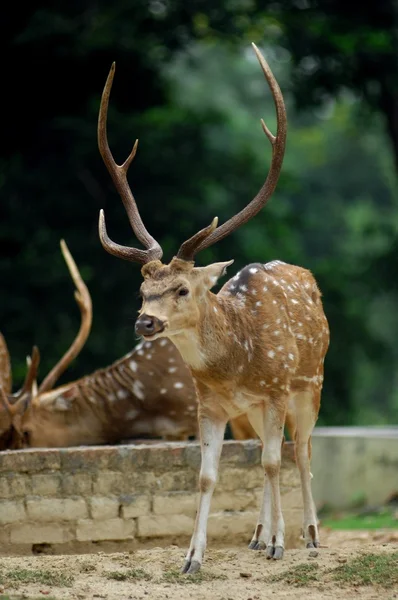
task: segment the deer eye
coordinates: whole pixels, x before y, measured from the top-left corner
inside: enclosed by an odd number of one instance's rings
[[[178,294],[180,296],[187,296],[189,294],[189,290],[188,289],[183,287],[179,289]]]

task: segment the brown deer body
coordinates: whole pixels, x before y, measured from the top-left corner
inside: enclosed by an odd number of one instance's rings
[[[256,197],[241,211],[219,227],[217,218],[207,227],[182,244],[176,257],[168,264],[161,263],[162,248],[145,228],[127,180],[127,171],[135,155],[137,142],[125,163],[120,166],[115,163],[107,142],[106,122],[110,91],[114,74],[113,64],[103,92],[98,123],[98,139],[100,152],[123,202],[132,228],[146,250],[122,246],[112,241],[106,232],[104,212],[100,212],[99,233],[102,245],[110,253],[124,259],[141,263],[144,281],[141,286],[142,306],[136,325],[136,332],[148,341],[167,336],[176,345],[193,376],[197,393],[202,459],[199,481],[200,495],[195,527],[183,570],[191,574],[200,568],[206,545],[207,522],[213,490],[215,486],[225,427],[228,420],[245,414],[263,443],[262,458],[265,480],[262,506],[250,547],[265,550],[268,558],[281,559],[284,551],[284,524],[280,500],[279,477],[284,424],[287,418],[295,440],[297,462],[300,473],[304,505],[303,534],[308,547],[319,546],[317,522],[311,488],[310,461],[312,431],[318,415],[323,377],[323,364],[329,341],[328,325],[323,312],[320,293],[310,271],[278,261],[246,266],[215,295],[210,290],[233,261],[200,267],[194,267],[194,255],[229,234],[258,213],[270,198],[277,184],[284,156],[287,120],[282,93],[267,63],[257,48],[253,46],[273,96],[277,115],[277,133],[274,137],[262,121],[263,129],[272,146],[272,162],[265,182]]]
[[[59,447],[113,443],[138,437],[157,437],[173,440],[182,440],[197,434],[197,403],[192,377],[175,346],[167,339],[151,342],[142,342],[131,352],[105,369],[100,369],[89,375],[71,383],[52,389],[58,378],[83,347],[91,329],[92,308],[90,295],[66,246],[63,242],[61,248],[71,274],[77,288],[76,297],[81,310],[82,322],[78,335],[68,350],[38,388],[36,382],[39,359],[38,349],[34,349],[23,387],[15,395],[11,394],[12,379],[9,354],[4,338],[0,333],[0,389],[2,401],[0,405],[0,450],[27,447]]]
[[[26,447],[63,447],[79,445],[110,444],[141,437],[161,438],[168,440],[184,440],[197,435],[197,404],[191,376],[174,345],[168,340],[140,343],[132,352],[108,367],[97,371],[76,381],[41,394],[30,403],[21,420],[21,430]]]

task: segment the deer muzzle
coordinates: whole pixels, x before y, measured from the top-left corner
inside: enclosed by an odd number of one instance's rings
[[[142,314],[136,321],[135,326],[135,330],[136,334],[145,337],[149,337],[159,333],[163,332],[165,328],[165,323],[161,320],[154,316],[151,316],[146,314]]]

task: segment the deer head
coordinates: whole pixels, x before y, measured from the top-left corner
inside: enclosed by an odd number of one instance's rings
[[[152,340],[164,336],[170,337],[180,348],[184,336],[189,336],[194,333],[198,323],[203,317],[204,305],[202,301],[233,261],[212,264],[205,267],[195,267],[194,260],[197,253],[227,236],[258,213],[270,198],[276,186],[282,165],[285,147],[287,121],[282,93],[267,63],[257,47],[253,44],[254,50],[272,93],[276,108],[277,120],[277,135],[273,135],[262,120],[262,127],[271,144],[272,150],[272,160],[269,172],[265,182],[256,197],[242,210],[218,228],[218,217],[213,218],[212,223],[183,243],[174,259],[167,265],[161,262],[162,250],[159,244],[147,231],[142,221],[133,195],[127,181],[127,171],[136,153],[138,141],[135,142],[133,149],[126,161],[121,166],[115,163],[107,141],[106,124],[109,99],[115,68],[113,63],[106,82],[100,106],[98,126],[98,141],[100,152],[124,205],[132,228],[140,242],[145,246],[145,250],[122,246],[112,241],[107,234],[104,213],[101,209],[99,221],[99,234],[101,242],[106,251],[120,258],[141,263],[144,281],[141,286],[142,306],[136,324],[136,332],[145,339]]]
[[[91,328],[92,318],[92,307],[90,294],[67,247],[65,241],[61,240],[61,251],[73,281],[76,287],[75,298],[81,312],[81,323],[79,331],[75,339],[65,354],[51,370],[39,386],[37,384],[37,376],[40,359],[38,347],[33,348],[32,357],[27,357],[27,372],[23,386],[16,394],[11,394],[11,371],[8,351],[2,335],[0,339],[0,379],[3,383],[0,387],[0,398],[2,410],[0,414],[0,438],[8,439],[11,427],[21,439],[18,445],[29,445],[30,425],[34,420],[34,415],[40,405],[40,399],[44,393],[52,389],[58,379],[70,363],[79,353],[85,344]]]

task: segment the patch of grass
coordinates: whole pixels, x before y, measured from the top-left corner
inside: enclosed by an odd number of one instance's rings
[[[277,582],[285,582],[288,584],[296,586],[305,586],[312,582],[318,581],[319,564],[315,563],[301,563],[293,568],[278,574],[272,576],[267,580],[272,583]]]
[[[152,579],[152,576],[143,569],[138,568],[136,569],[129,569],[125,571],[114,571],[104,572],[104,576],[108,579],[119,581],[147,580],[148,581]]]
[[[21,569],[18,568],[7,571],[0,571],[0,584],[14,587],[18,587],[20,584],[33,583],[39,583],[47,586],[64,587],[71,587],[74,581],[74,577],[61,572],[53,571]]]
[[[383,509],[378,512],[358,514],[349,514],[341,516],[331,516],[322,520],[322,526],[327,527],[333,530],[371,530],[388,528],[389,529],[398,529],[398,520],[394,515],[393,511],[389,509]]]
[[[215,574],[208,571],[200,571],[196,573],[191,575],[183,574],[179,571],[174,569],[164,572],[162,577],[161,582],[173,583],[186,584],[197,584],[199,583],[217,580],[223,580],[227,579],[227,575]]]
[[[342,565],[331,571],[332,577],[335,581],[342,583],[348,583],[352,586],[379,585],[385,588],[391,588],[398,585],[398,551],[391,554],[369,554],[356,558],[352,562]]]
[[[96,571],[96,565],[92,564],[88,562],[82,562],[80,565],[80,572],[84,573],[88,573]]]

